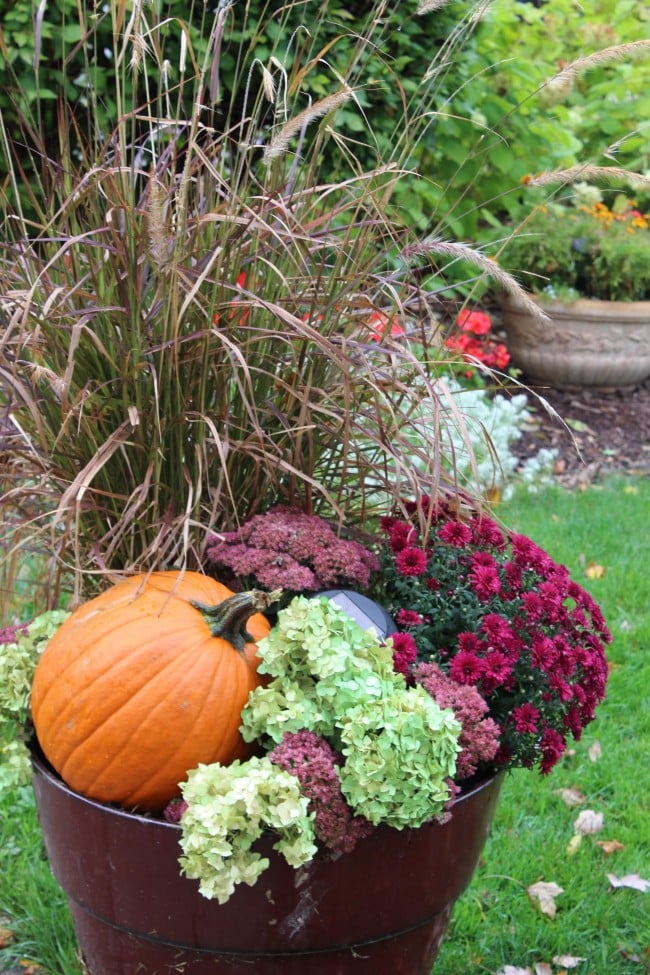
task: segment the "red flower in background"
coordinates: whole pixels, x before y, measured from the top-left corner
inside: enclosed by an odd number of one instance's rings
[[[244,289],[246,281],[246,272],[242,271],[238,276],[236,283],[236,287],[240,292]],[[236,304],[240,301],[240,297],[234,297],[230,303],[232,309],[229,316],[231,323],[237,314]],[[245,323],[250,315],[250,309],[247,309],[241,317],[240,324]],[[220,313],[216,312],[213,319],[214,324],[218,326],[220,323]]]
[[[479,311],[471,311],[464,309],[457,315],[457,324],[464,332],[468,332],[477,335],[487,335],[491,330],[491,320],[489,314]]]
[[[460,334],[451,335],[445,341],[445,346],[452,351],[457,353],[466,361],[470,363],[480,362],[491,369],[503,370],[509,365],[510,357],[505,344],[495,342],[491,335],[491,322],[489,314],[479,311],[471,311],[464,309],[457,316],[456,324],[461,330]],[[467,376],[472,376],[470,371]]]
[[[379,342],[389,328],[389,335],[394,338],[403,336],[407,333],[404,328],[398,321],[395,315],[390,318],[383,312],[379,311],[374,311],[370,316],[366,323],[371,333],[370,337],[372,341]]]

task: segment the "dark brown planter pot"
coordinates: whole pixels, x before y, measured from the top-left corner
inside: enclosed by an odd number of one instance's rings
[[[53,873],[67,895],[81,952],[90,975],[289,975],[429,975],[453,906],[468,885],[489,831],[503,777],[488,779],[455,802],[451,819],[445,825],[429,824],[415,830],[398,831],[384,826],[358,845],[355,851],[334,861],[322,858],[294,871],[267,843],[270,866],[254,887],[241,886],[223,907],[199,895],[197,883],[180,876],[178,864],[180,827],[118,810],[86,799],[70,790],[35,756],[34,761],[34,790],[45,844]]]
[[[503,296],[500,300],[504,328],[513,364],[521,369],[526,379],[532,384],[541,383],[557,388],[607,390],[632,388],[650,376],[650,302],[617,302],[583,299],[568,304],[535,296],[529,296],[547,315],[547,319],[538,316],[519,300],[510,296]]]

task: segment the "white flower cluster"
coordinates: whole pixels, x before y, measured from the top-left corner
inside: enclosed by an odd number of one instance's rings
[[[462,417],[474,456],[475,470],[459,423],[452,421],[444,427],[443,436],[447,437],[452,448],[459,481],[474,485],[478,479],[481,491],[507,499],[518,484],[532,492],[552,483],[556,451],[543,448],[534,456],[522,463],[511,448],[521,436],[523,425],[531,419],[527,395],[523,393],[508,397],[498,393],[490,394],[485,389],[465,389],[454,378],[447,378],[445,382]]]

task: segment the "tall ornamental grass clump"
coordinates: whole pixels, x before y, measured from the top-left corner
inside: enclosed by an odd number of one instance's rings
[[[31,163],[41,176],[24,182],[20,163],[13,165],[0,197],[0,377],[8,415],[2,450],[3,534],[8,552],[34,538],[80,583],[107,572],[200,565],[209,530],[229,529],[274,502],[290,503],[352,525],[368,516],[372,497],[418,496],[421,485],[454,488],[454,474],[442,475],[440,430],[463,419],[435,382],[431,361],[440,361],[436,311],[444,283],[439,275],[445,263],[469,260],[474,272],[493,271],[512,290],[518,287],[480,254],[452,242],[416,239],[389,205],[413,146],[431,126],[438,53],[402,107],[392,151],[381,155],[360,101],[383,42],[390,0],[376,4],[353,33],[342,20],[334,38],[328,5],[305,2],[264,8],[264,22],[250,24],[248,4],[220,0],[214,13],[191,23],[177,15],[159,23],[154,7],[137,0],[131,8],[111,0],[116,125],[110,132],[81,132],[72,107],[61,104],[57,153],[37,141],[31,145]],[[429,403],[430,425],[415,447],[409,435],[421,400]],[[322,161],[336,150],[347,173],[332,182]],[[355,113],[363,131],[340,125],[342,109]],[[5,126],[0,131],[7,158],[19,158]],[[347,60],[332,67],[338,39],[345,40]],[[233,95],[226,99],[220,78],[226,64]],[[327,94],[310,95],[314,75],[321,88],[327,78]],[[397,90],[403,91],[399,74],[386,64]],[[90,20],[84,42],[94,43]],[[356,162],[371,153],[371,168]]]

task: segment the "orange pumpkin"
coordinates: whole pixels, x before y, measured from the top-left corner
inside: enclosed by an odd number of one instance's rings
[[[32,715],[38,740],[48,761],[72,789],[99,801],[116,803],[127,809],[157,810],[178,794],[187,771],[202,763],[229,763],[250,753],[239,732],[241,711],[251,691],[262,682],[256,671],[256,641],[267,635],[271,627],[260,611],[274,598],[262,593],[232,593],[227,587],[198,573],[169,571],[130,577],[75,610],[54,635],[37,665],[32,690]]]

